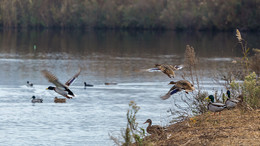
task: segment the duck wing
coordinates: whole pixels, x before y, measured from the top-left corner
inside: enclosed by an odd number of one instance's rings
[[[183,68],[185,66],[181,65],[176,65],[172,68],[175,70],[179,70]]]
[[[160,72],[162,71],[158,68],[148,68],[150,69],[146,69],[143,71],[152,72]]]
[[[225,104],[221,103],[217,103],[215,102],[210,104],[214,105],[212,106],[221,107],[225,107]]]
[[[161,134],[163,131],[163,127],[162,127],[158,125],[152,125],[150,128],[151,135],[152,134]]]
[[[77,73],[70,79],[65,83],[66,86],[70,86],[75,80],[79,75],[81,71],[81,69],[79,69],[78,73]]]
[[[56,87],[61,88],[65,88],[66,90],[67,87],[59,81],[57,77],[48,71],[46,70],[42,70],[41,73],[45,76],[46,80],[47,78],[49,82],[53,83]]]
[[[227,99],[230,100],[231,102],[238,103],[239,103],[239,100],[235,99]]]
[[[172,95],[182,90],[178,88],[177,89],[174,85],[168,92],[168,93],[163,96],[159,97],[163,100],[166,100],[167,99]]]
[[[213,112],[219,112],[226,108],[226,105],[222,103],[211,103],[208,105],[208,109]]]

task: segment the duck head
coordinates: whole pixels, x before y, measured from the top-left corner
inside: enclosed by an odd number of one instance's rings
[[[151,119],[147,119],[146,122],[142,123],[144,124],[149,123],[150,126],[152,124],[152,120]]]
[[[209,100],[210,99],[213,104],[214,102],[214,96],[212,95],[210,95],[206,98],[204,98]]]
[[[54,90],[55,88],[56,87],[49,86],[49,87],[45,89],[47,90]]]
[[[192,84],[190,84],[190,91],[194,91],[195,89],[194,85]]]
[[[227,93],[228,97],[229,99],[231,94],[230,91],[231,90],[227,90],[226,95]]]
[[[35,99],[37,97],[33,96],[32,95],[32,99]]]

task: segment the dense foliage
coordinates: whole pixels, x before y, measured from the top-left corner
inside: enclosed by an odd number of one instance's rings
[[[260,0],[0,0],[0,26],[5,28],[10,27],[23,27],[44,28],[48,27],[71,28],[129,28],[152,29],[180,29],[203,30],[233,30],[238,27],[238,28],[248,30],[259,30],[260,20]]]

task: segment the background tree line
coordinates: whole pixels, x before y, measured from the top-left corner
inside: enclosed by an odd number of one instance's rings
[[[0,27],[7,28],[18,28],[22,27],[43,28],[117,28],[157,29],[171,29],[180,30],[184,29],[195,30],[233,30],[236,28],[240,28],[240,30],[260,30],[260,0],[0,0]]]

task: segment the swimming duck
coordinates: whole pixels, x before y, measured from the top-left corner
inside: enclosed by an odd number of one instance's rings
[[[28,80],[27,82],[27,87],[33,87],[33,83],[30,83]]]
[[[156,66],[155,71],[156,69],[159,70],[165,74],[170,78],[174,78],[175,76],[174,70],[175,72],[175,70],[179,70],[183,68],[183,66],[181,65],[175,65],[175,66],[163,64],[155,64],[155,68]]]
[[[188,81],[186,80],[181,80],[176,82],[172,81],[168,84],[174,84],[174,86],[169,90],[167,94],[161,97],[161,99],[165,100],[169,98],[172,95],[183,90],[185,90],[185,91],[188,95],[188,92],[193,92],[191,91],[195,90],[194,85]]]
[[[151,134],[155,134],[159,135],[163,133],[164,129],[164,128],[158,125],[152,125],[152,120],[151,119],[147,119],[146,123],[145,121],[144,124],[148,123],[149,124],[147,128],[146,129],[147,133]]]
[[[36,99],[35,95],[34,97],[33,95],[32,98],[31,102],[34,103],[42,103],[43,101],[43,99]]]
[[[113,82],[109,83],[107,82],[103,84],[108,85],[117,85],[117,83]]]
[[[214,112],[214,116],[216,111],[217,112],[219,112],[219,115],[221,111],[225,109],[226,107],[226,105],[222,103],[218,103],[214,102],[214,96],[212,95],[210,95],[206,98],[204,99],[210,99],[210,101],[207,107],[209,111],[210,111]]]
[[[85,81],[84,83],[84,89],[86,89],[86,87],[93,87],[95,85],[87,84]]]
[[[66,103],[66,98],[59,98],[55,97],[54,100],[55,103]]]
[[[228,96],[228,98],[225,102],[226,107],[229,109],[236,107],[237,103],[239,103],[239,101],[235,99],[231,99],[230,92],[228,89],[226,93]]]
[[[43,70],[41,71],[43,75],[47,78],[49,82],[53,83],[56,87],[49,86],[47,89],[48,90],[53,90],[57,93],[69,99],[70,99],[75,96],[74,95],[73,93],[69,88],[69,87],[75,80],[79,75],[81,71],[80,68],[77,74],[76,74],[64,84],[61,83],[56,76],[55,76],[46,70]]]

